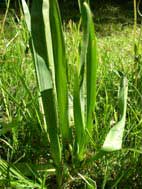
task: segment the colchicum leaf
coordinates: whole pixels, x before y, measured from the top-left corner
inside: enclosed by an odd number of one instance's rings
[[[73,102],[74,117],[74,121],[76,132],[76,137],[75,146],[75,150],[77,154],[77,158],[80,160],[84,159],[83,158],[85,147],[84,149],[85,139],[85,129],[83,121],[81,105],[80,100],[80,94],[79,79],[78,70],[76,66],[75,65],[74,74],[74,85]]]
[[[93,20],[92,18],[92,14],[88,5],[86,4],[88,3],[84,3],[83,15],[84,23],[84,27],[87,27],[88,32],[86,32],[86,37],[88,37],[88,44],[86,58],[86,77],[87,95],[87,108],[86,106],[87,111],[86,124],[86,128],[90,134],[92,134],[93,126],[93,116],[92,116],[95,110],[96,96],[96,88],[97,70],[98,61],[97,56],[97,46],[95,33]],[[86,29],[87,28],[84,28],[84,32]],[[86,22],[88,23],[85,23]]]
[[[128,81],[126,77],[124,76],[123,76],[120,87],[119,94],[119,105],[121,118],[119,122],[112,128],[110,130],[106,137],[103,145],[102,150],[107,151],[111,151],[120,150],[122,147],[123,136],[125,124],[126,116],[127,101],[128,89]]]
[[[74,117],[76,133],[76,148],[79,159],[83,159],[83,155],[85,151],[87,144],[89,140],[88,134],[88,132],[90,136],[92,136],[93,126],[93,116],[92,116],[95,110],[96,94],[96,84],[97,66],[98,62],[97,61],[97,56],[96,39],[93,20],[92,18],[92,14],[89,7],[86,1],[83,5],[82,10],[82,16],[83,34],[83,38],[81,50],[80,61],[80,67],[76,66],[74,72]],[[81,99],[81,91],[83,87],[85,80],[87,89],[84,93],[87,97],[88,98],[84,99],[84,95]],[[83,105],[86,104],[85,108],[81,105]]]
[[[32,5],[31,16],[25,2],[25,0],[22,0],[23,9],[25,14],[26,21],[29,32],[31,36],[31,47],[34,61],[35,65],[36,74],[40,91],[43,109],[44,113],[44,117],[46,122],[45,132],[48,136],[49,134],[50,143],[50,147],[52,156],[57,167],[60,165],[61,161],[61,149],[59,141],[58,130],[58,118],[56,106],[56,100],[54,88],[53,74],[51,68],[53,67],[54,63],[53,53],[52,40],[50,24],[49,13],[49,1],[43,0],[34,0]]]
[[[71,143],[71,135],[69,127],[68,112],[68,91],[67,86],[68,88],[67,79],[67,66],[65,48],[65,44],[64,39],[62,26],[59,9],[58,5],[57,0],[50,0],[50,17],[51,31],[53,48],[54,62],[55,77],[55,81],[57,96],[58,111],[59,117],[59,122],[63,143],[67,143],[70,141]]]

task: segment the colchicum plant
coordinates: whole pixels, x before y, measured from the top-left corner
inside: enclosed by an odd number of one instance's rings
[[[70,118],[69,93],[67,72],[68,66],[66,59],[67,55],[66,50],[63,29],[57,0],[33,0],[31,12],[29,10],[25,0],[22,0],[22,5],[28,30],[29,31],[31,47],[40,94],[41,109],[44,119],[44,123],[42,126],[42,130],[47,138],[47,144],[50,144],[50,150],[53,161],[53,164],[56,171],[56,177],[58,188],[62,188],[63,184],[63,178],[70,175],[69,171],[71,167],[77,170],[83,163],[86,157],[87,149],[90,142],[95,142],[93,140],[94,116],[96,100],[97,71],[98,61],[97,45],[93,21],[92,14],[87,1],[85,2],[79,0],[79,4],[81,15],[82,28],[83,34],[80,55],[80,62],[73,63],[73,77],[74,79],[73,84],[72,101],[71,101],[73,108],[73,127],[70,123]],[[111,129],[106,138],[102,148],[99,150],[102,154],[104,151],[112,151],[121,149],[123,133],[125,124],[128,83],[126,77],[122,75],[122,80],[119,93],[120,115],[120,121]],[[95,181],[78,173],[78,175],[86,184],[87,188],[96,188]]]

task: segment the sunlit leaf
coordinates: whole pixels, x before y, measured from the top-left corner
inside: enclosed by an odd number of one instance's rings
[[[123,135],[124,131],[126,116],[127,99],[128,87],[128,82],[126,77],[123,77],[122,80],[120,87],[119,94],[119,106],[121,117],[119,122],[114,126],[110,130],[106,137],[103,145],[102,150],[108,151],[112,151],[119,150],[122,148]]]

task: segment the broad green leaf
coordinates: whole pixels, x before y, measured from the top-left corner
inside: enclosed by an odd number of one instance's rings
[[[85,148],[84,150],[84,145],[86,141],[85,140],[85,131],[82,115],[82,113],[80,99],[80,91],[79,80],[79,76],[77,66],[75,66],[74,73],[74,85],[73,102],[74,118],[75,129],[76,133],[75,150],[77,154],[79,160],[82,160],[83,159],[83,155]]]
[[[121,86],[120,84],[119,99],[119,105],[121,118],[119,122],[112,128],[110,130],[106,137],[103,145],[102,150],[107,151],[111,151],[120,150],[122,147],[123,136],[125,124],[126,116],[127,99],[128,87],[128,82],[126,77],[124,76],[122,79]]]
[[[79,72],[80,76],[79,74],[80,80],[80,87],[82,87],[83,82],[85,78],[84,77],[85,73],[85,69],[86,61],[87,53],[89,38],[89,26],[87,20],[87,16],[86,12],[84,12],[82,13],[82,17],[83,33],[83,37],[81,47],[80,62],[80,68]]]
[[[54,64],[53,51],[52,44],[52,40],[50,24],[49,15],[49,1],[43,0],[34,0],[32,4],[31,17],[31,25],[32,37],[34,45],[34,49],[35,49],[37,55],[43,59],[45,64],[49,70]]]
[[[59,141],[58,130],[58,119],[55,98],[55,93],[53,85],[53,80],[51,68],[53,68],[54,62],[53,55],[52,40],[50,24],[49,17],[49,1],[43,0],[34,0],[32,6],[31,16],[30,16],[28,8],[24,0],[22,0],[23,5],[24,13],[26,13],[26,21],[31,37],[31,45],[35,67],[38,83],[41,95],[43,109],[44,111],[44,116],[47,126],[47,130],[45,127],[45,132],[47,132],[48,130],[47,136],[49,133],[50,145],[51,153],[54,160],[54,163],[58,166],[60,165],[61,159],[61,149]]]
[[[58,111],[59,117],[59,123],[61,131],[63,142],[64,140],[64,143],[71,141],[71,135],[69,127],[68,112],[68,103],[67,76],[67,66],[66,61],[65,44],[64,39],[62,26],[59,9],[57,0],[50,0],[50,22],[51,26],[52,42],[53,46],[54,62],[55,76],[55,80],[57,96]]]
[[[89,7],[87,3],[84,3],[81,11],[82,15],[83,34],[83,38],[81,50],[80,65],[79,72],[76,65],[76,67],[74,71],[74,102],[74,117],[76,132],[76,141],[77,139],[76,145],[79,158],[79,159],[83,158],[83,153],[89,140],[88,134],[92,137],[93,123],[93,112],[95,111],[96,91],[96,85],[97,59],[96,44],[96,40],[93,21],[91,12]],[[85,70],[86,72],[86,76],[87,96],[86,103],[87,105],[84,109],[81,105],[81,101],[85,102],[84,101],[84,93],[83,95],[83,99],[80,99],[83,81],[85,80]],[[83,121],[85,121],[87,125],[84,125]],[[86,109],[86,113],[84,112]],[[85,116],[85,120],[84,117],[82,117]],[[86,131],[88,132],[87,134]]]
[[[93,114],[95,110],[96,94],[96,85],[97,67],[98,62],[97,59],[97,51],[96,38],[95,34],[94,25],[92,17],[92,14],[88,5],[86,4],[88,3],[84,3],[83,14],[83,18],[84,18],[83,22],[86,22],[82,25],[86,26],[88,31],[87,32],[85,27],[84,30],[86,34],[86,37],[88,37],[88,44],[86,58],[86,77],[87,95],[87,114],[86,123],[86,127],[89,133],[91,134],[93,129]],[[87,44],[87,39],[86,42]]]
[[[39,88],[41,92],[42,92],[48,89],[52,89],[53,87],[52,79],[51,77],[51,73],[48,68],[46,64],[45,63],[44,59],[35,52],[35,56],[37,64],[36,63],[36,68],[38,71],[37,75],[39,82]]]

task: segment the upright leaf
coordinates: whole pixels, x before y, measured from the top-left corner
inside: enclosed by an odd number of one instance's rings
[[[79,72],[77,68],[75,69],[74,74],[75,81],[74,88],[74,116],[76,132],[76,138],[77,142],[76,143],[79,159],[83,158],[83,153],[85,150],[86,145],[88,141],[88,133],[89,133],[90,137],[92,135],[93,123],[93,116],[92,116],[95,109],[96,91],[96,85],[97,59],[96,44],[96,40],[93,21],[91,12],[89,7],[87,3],[84,3],[84,5],[82,8],[82,16],[83,34],[83,38],[81,51],[81,55],[80,60],[81,58]],[[84,75],[85,77],[85,70],[86,72],[86,84],[87,88],[86,92],[87,96],[86,103],[87,104],[86,109],[86,113],[84,112],[86,108],[81,107],[81,101],[85,99],[80,99],[81,88],[84,80],[85,80]],[[84,115],[86,119],[82,119]],[[87,125],[84,125],[84,120],[85,120],[85,124]]]
[[[36,73],[38,81],[40,92],[41,94],[42,104],[44,111],[44,115],[46,122],[47,126],[47,130],[45,127],[45,132],[47,132],[48,131],[52,156],[56,165],[59,166],[61,162],[61,150],[59,141],[58,130],[57,132],[58,126],[58,120],[56,106],[54,88],[52,76],[51,68],[54,63],[52,45],[51,33],[49,17],[49,1],[43,0],[34,0],[32,5],[32,9],[31,16],[30,16],[28,8],[26,5],[25,0],[22,0],[22,3],[25,15],[26,21],[28,28],[29,31],[31,35],[32,51],[35,64]]]
[[[77,155],[77,159],[82,160],[83,158],[85,147],[85,129],[83,121],[81,106],[80,99],[80,94],[79,77],[78,70],[76,66],[75,65],[74,74],[74,87],[73,100],[74,120],[75,128],[76,134],[75,132],[76,136],[75,147],[75,152]]]
[[[53,49],[54,59],[55,79],[57,95],[58,110],[59,116],[59,123],[63,140],[65,143],[71,141],[71,135],[69,127],[68,112],[68,99],[67,80],[67,66],[66,61],[65,44],[64,39],[62,26],[59,9],[57,0],[50,0],[50,19],[51,29],[52,39]]]
[[[86,58],[86,77],[87,95],[87,113],[86,124],[86,128],[91,135],[93,128],[93,113],[95,109],[96,95],[96,85],[97,67],[98,62],[97,59],[97,49],[95,32],[94,27],[92,16],[89,6],[88,7],[87,3],[84,3],[83,15],[84,21],[87,23],[84,23],[84,26],[87,26],[88,34],[86,33],[87,36],[85,37],[88,37],[88,44]],[[84,30],[86,30],[85,27]]]
[[[83,4],[85,1],[89,6],[90,0],[78,0],[79,9],[82,14]]]

